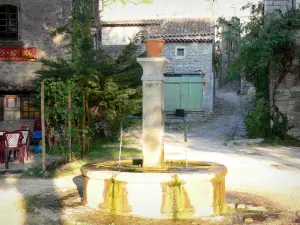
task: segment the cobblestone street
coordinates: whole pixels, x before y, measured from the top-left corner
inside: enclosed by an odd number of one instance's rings
[[[234,92],[219,91],[215,103],[215,111],[213,115],[206,117],[202,115],[187,116],[189,127],[188,143],[184,142],[182,131],[178,131],[177,127],[182,129],[182,123],[170,123],[166,128],[166,138],[165,151],[167,159],[183,159],[207,161],[211,161],[224,164],[228,169],[228,173],[226,177],[227,201],[230,213],[225,216],[221,222],[215,220],[208,224],[242,224],[246,219],[254,224],[280,224],[284,225],[297,224],[296,211],[300,210],[300,153],[298,148],[276,147],[250,147],[245,144],[235,145],[231,137],[235,133],[234,140],[245,138],[242,123],[242,115],[239,107],[246,102]],[[61,224],[61,220],[70,222],[88,220],[93,224],[110,225],[105,221],[114,221],[118,224],[130,224],[134,220],[135,225],[154,224],[162,224],[158,221],[135,219],[124,219],[117,217],[112,219],[107,215],[81,205],[82,189],[82,178],[79,170],[77,175],[53,179],[22,179],[17,176],[12,177],[5,175],[0,176],[0,193],[2,197],[0,204],[1,216],[0,221],[6,220],[5,225],[15,225],[24,224],[28,225],[53,224]],[[181,224],[207,224],[196,220]],[[139,147],[139,142],[134,146]],[[136,131],[137,137],[140,132]]]

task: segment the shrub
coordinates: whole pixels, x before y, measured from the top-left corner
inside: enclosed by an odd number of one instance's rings
[[[280,112],[278,107],[276,106],[274,106],[274,110],[272,118],[272,122],[273,124],[271,129],[271,133],[272,137],[276,137],[282,139],[287,139],[288,137],[288,131],[294,127],[290,125],[289,126],[289,122],[287,116],[281,112]]]
[[[248,136],[251,138],[263,138],[280,139],[284,139],[288,138],[288,131],[293,127],[289,125],[288,117],[281,112],[277,106],[273,106],[273,110],[271,112],[269,103],[265,100],[261,98],[261,99],[251,101],[251,106],[245,118],[245,124]]]
[[[247,114],[245,120],[245,125],[247,132],[248,136],[251,138],[263,138],[268,136],[270,131],[270,108],[268,102],[263,99],[260,99],[256,101],[257,102],[252,101],[252,106],[248,113]]]

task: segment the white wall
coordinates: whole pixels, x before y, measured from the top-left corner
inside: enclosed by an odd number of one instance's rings
[[[119,27],[115,26],[117,27],[103,27],[102,30],[102,44],[105,45],[124,45],[129,44],[130,41],[129,38],[134,38],[137,33],[142,30],[143,30],[144,27],[140,26],[136,26],[124,27],[126,26]]]
[[[118,2],[111,5],[103,8],[103,12],[101,14],[103,20],[114,20],[137,19],[170,18],[210,18],[212,15],[213,0],[153,0],[153,4],[139,4],[141,5],[128,4],[124,5],[118,1]]]

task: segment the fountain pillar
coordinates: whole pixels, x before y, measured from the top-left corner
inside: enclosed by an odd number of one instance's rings
[[[137,60],[143,68],[143,74],[142,78],[143,84],[143,134],[142,138],[143,146],[143,167],[151,167],[162,168],[164,161],[164,152],[162,147],[163,143],[164,127],[164,77],[163,73],[169,61],[164,57],[151,57],[147,58],[138,58]]]

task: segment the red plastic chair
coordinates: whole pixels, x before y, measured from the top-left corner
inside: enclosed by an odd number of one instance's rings
[[[22,149],[22,139],[23,137],[22,132],[18,132],[14,131],[15,132],[9,132],[5,133],[5,166],[7,170],[8,168],[8,163],[10,156],[11,151],[19,153],[18,154],[18,161],[24,163],[24,157]]]
[[[0,164],[3,164],[5,161],[5,136],[1,135],[3,136],[0,136]]]
[[[2,136],[9,131],[4,130],[0,130],[0,136]]]
[[[24,125],[25,126],[21,126],[20,130],[30,130],[30,128],[28,126]]]
[[[13,132],[21,132],[23,137],[21,143],[21,144],[24,148],[24,158],[25,156],[27,161],[29,157],[31,160],[31,155],[29,146],[30,140],[30,130],[17,130]]]
[[[9,131],[1,130],[0,131],[0,164],[4,163],[5,155],[5,138],[4,134],[8,132]]]
[[[41,121],[42,120],[39,119],[35,120],[34,127],[34,131],[39,130],[43,129],[42,128],[41,125]]]

